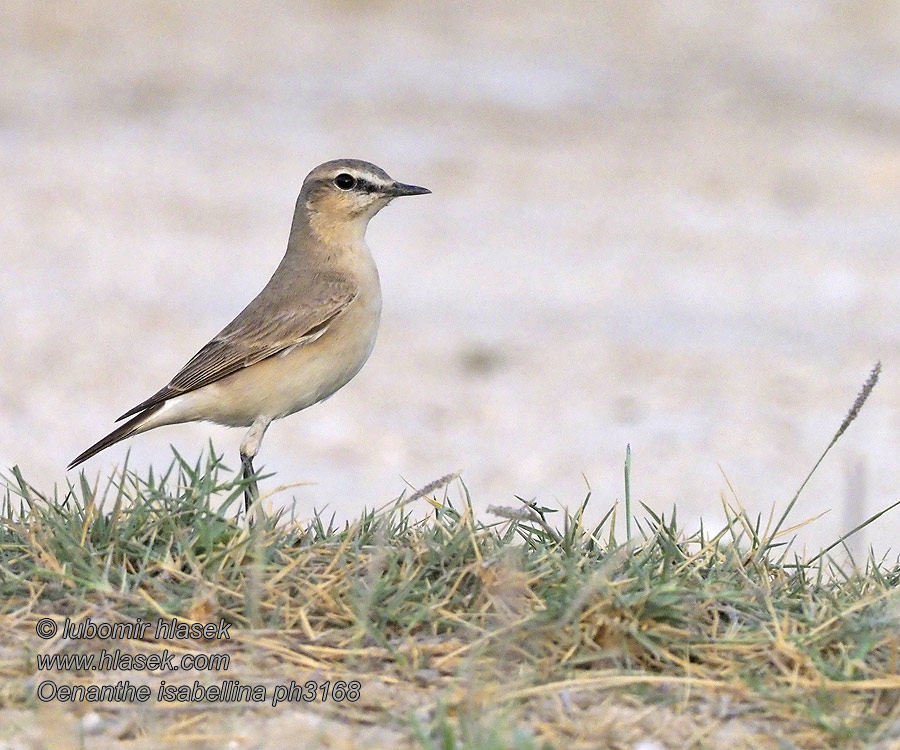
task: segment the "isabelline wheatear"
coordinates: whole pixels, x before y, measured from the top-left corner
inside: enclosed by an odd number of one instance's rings
[[[239,449],[244,478],[253,476],[253,461],[269,423],[308,407],[332,395],[356,375],[372,352],[380,319],[382,301],[378,271],[364,238],[369,220],[395,197],[430,193],[429,189],[397,182],[379,167],[365,161],[346,159],[327,162],[315,168],[304,181],[296,205],[286,253],[276,271],[259,295],[227,326],[205,346],[162,389],[121,416],[123,424],[71,461],[70,469],[118,441],[163,425],[203,420],[230,426],[250,428]],[[258,493],[255,481],[249,483],[244,497],[248,508]]]

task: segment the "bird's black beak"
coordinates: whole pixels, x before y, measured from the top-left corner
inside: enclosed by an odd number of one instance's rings
[[[395,182],[385,190],[386,194],[392,197],[407,196],[414,195],[431,194],[430,190],[426,188],[398,182]]]

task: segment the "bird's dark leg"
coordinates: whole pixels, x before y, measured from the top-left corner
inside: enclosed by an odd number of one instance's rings
[[[264,434],[272,419],[260,416],[254,421],[243,441],[240,448],[240,453],[242,469],[242,475],[245,480],[251,479],[254,473],[252,461],[257,454]],[[252,479],[246,486],[244,491],[245,507],[249,520],[250,510],[259,498],[259,493],[256,480]]]
[[[248,514],[253,503],[259,496],[257,481],[254,478],[250,483],[245,486],[244,494],[245,500],[245,508]],[[245,480],[250,479],[254,473],[252,461],[252,457],[246,454],[242,450],[240,454],[242,469],[242,475]]]

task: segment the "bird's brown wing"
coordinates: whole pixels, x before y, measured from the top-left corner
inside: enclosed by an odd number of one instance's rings
[[[291,348],[308,343],[322,335],[330,323],[345,310],[357,295],[357,287],[344,277],[334,277],[317,285],[316,294],[301,304],[285,299],[292,307],[273,308],[261,294],[233,321],[189,360],[165,387],[121,416],[117,421],[127,418],[176,396],[204,387],[231,374]]]

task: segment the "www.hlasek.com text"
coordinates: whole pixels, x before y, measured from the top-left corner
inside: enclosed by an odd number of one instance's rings
[[[37,670],[44,671],[96,672],[125,671],[179,671],[183,670],[226,671],[230,668],[230,655],[222,653],[174,653],[165,648],[161,653],[124,653],[119,649],[110,652],[104,649],[97,653],[68,653],[36,654]]]

